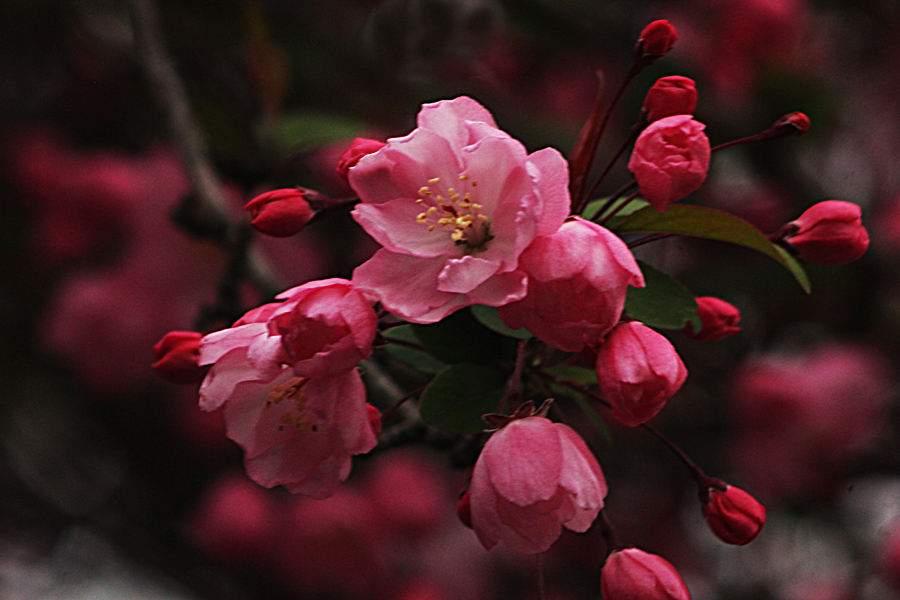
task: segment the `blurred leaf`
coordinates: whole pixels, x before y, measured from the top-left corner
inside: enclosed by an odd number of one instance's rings
[[[485,414],[496,412],[502,398],[507,376],[495,369],[475,364],[456,364],[439,373],[423,392],[419,408],[421,417],[430,424],[450,432],[465,434],[478,433],[488,427],[481,417]]]
[[[285,115],[278,123],[275,138],[278,145],[286,151],[319,146],[332,142],[356,137],[366,127],[362,123],[337,114],[332,114],[319,111],[296,111]]]
[[[385,348],[390,355],[397,360],[414,368],[425,375],[434,375],[446,368],[447,364],[437,359],[428,352],[404,345],[389,343]],[[383,335],[388,341],[395,340],[419,345],[419,341],[412,329],[412,325],[403,325],[386,330]]]
[[[693,326],[696,332],[699,319],[697,315],[698,305],[693,295],[684,285],[670,276],[638,260],[647,287],[641,288],[629,287],[627,291],[625,310],[628,316],[654,328],[679,330],[684,328],[686,324],[693,322]]]
[[[584,384],[589,385],[598,383],[595,369],[580,365],[556,365],[546,369],[546,372],[561,378],[567,379]]]
[[[462,309],[446,317],[438,323],[426,325],[412,325],[412,329],[420,343],[439,360],[449,364],[463,363],[482,364],[495,364],[515,358],[516,342],[512,339],[490,330],[475,319],[468,309]]]
[[[551,390],[555,396],[563,396],[574,400],[579,406],[594,426],[607,442],[612,442],[611,433],[603,420],[599,415],[590,400],[578,391],[557,383],[548,382]],[[585,385],[597,384],[596,369],[579,365],[556,365],[545,370],[547,373]]]
[[[533,337],[524,327],[514,330],[505,325],[498,315],[498,309],[494,307],[482,305],[476,305],[471,307],[472,314],[482,325],[495,332],[505,336],[521,340]]]
[[[752,225],[730,214],[713,209],[697,206],[676,204],[668,206],[665,213],[660,213],[650,206],[636,212],[623,221],[616,229],[617,233],[638,232],[658,232],[679,234],[732,243],[756,250],[768,256],[788,269],[806,293],[810,293],[810,282],[802,267],[782,249],[769,241],[765,234]]]

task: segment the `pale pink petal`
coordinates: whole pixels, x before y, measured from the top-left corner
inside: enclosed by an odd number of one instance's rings
[[[417,221],[417,217],[428,208],[410,199],[399,199],[394,201],[380,204],[358,204],[350,214],[376,241],[390,251],[400,253],[425,257],[446,256],[458,256],[459,250],[447,231],[428,231],[428,225]]]
[[[247,359],[245,349],[234,349],[218,359],[216,363],[212,366],[201,384],[199,405],[202,410],[211,411],[221,407],[232,395],[238,385],[244,382],[250,382],[259,381],[257,372]]]
[[[568,164],[563,156],[556,150],[549,147],[532,153],[528,158],[528,172],[534,179],[542,207],[542,212],[537,233],[539,236],[552,234],[560,227],[571,212],[571,203],[568,188]]]
[[[438,276],[438,284],[437,289],[442,292],[467,294],[483,283],[496,273],[498,269],[498,264],[489,261],[471,256],[465,256],[461,258],[448,260]]]
[[[252,323],[209,333],[201,339],[199,350],[199,365],[205,365],[212,364],[229,352],[237,348],[246,348],[255,340],[261,336],[264,337],[268,335],[268,330],[265,323]]]
[[[561,522],[570,530],[584,532],[590,527],[603,505],[608,490],[604,475],[593,454],[580,436],[565,424],[555,424],[560,438],[564,467],[561,472],[560,485],[569,492],[569,498],[575,510],[574,517]]]
[[[484,461],[478,460],[474,468],[469,490],[472,522],[473,528],[481,544],[488,550],[496,546],[500,539],[501,525],[498,512],[498,498],[491,483]]]
[[[527,275],[522,271],[519,270],[500,274],[489,279],[469,294],[465,305],[480,304],[491,306],[501,306],[520,299],[526,295],[527,289]]]
[[[462,147],[473,143],[470,131],[466,126],[466,121],[479,122],[485,123],[492,128],[496,129],[496,124],[491,114],[482,105],[468,97],[463,96],[452,100],[447,100],[429,104],[424,104],[417,118],[418,127],[432,131],[448,140],[456,147]]]
[[[521,506],[552,498],[558,489],[562,462],[559,436],[549,420],[541,418],[527,418],[514,421],[495,433],[484,450],[481,458],[484,462],[495,490],[503,498]]]
[[[531,190],[526,178],[520,185],[519,179],[509,180],[515,173],[520,179],[525,172],[524,165],[527,156],[526,150],[521,143],[511,138],[486,138],[471,146],[461,149],[460,154],[463,164],[462,173],[469,177],[464,190],[470,192],[473,201],[483,206],[483,212],[490,217],[499,204],[520,194],[520,187],[527,192]]]
[[[499,534],[501,542],[510,549],[520,553],[535,554],[548,550],[561,534],[561,524],[556,515],[562,503],[566,501],[565,492],[557,488],[555,493],[551,498],[522,507],[499,496],[497,510],[501,526]]]

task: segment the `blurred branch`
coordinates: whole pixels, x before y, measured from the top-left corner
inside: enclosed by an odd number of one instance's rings
[[[129,6],[134,32],[137,56],[158,103],[167,113],[169,128],[179,147],[185,167],[193,184],[194,194],[189,200],[195,206],[179,208],[180,222],[193,219],[197,211],[192,209],[200,208],[205,215],[197,216],[202,224],[201,230],[224,245],[230,252],[235,249],[246,249],[247,227],[236,214],[226,195],[224,187],[215,172],[203,134],[192,118],[190,105],[185,88],[166,50],[160,30],[157,7],[154,0],[129,0]],[[263,259],[251,247],[246,254],[247,275],[268,297],[283,288]]]

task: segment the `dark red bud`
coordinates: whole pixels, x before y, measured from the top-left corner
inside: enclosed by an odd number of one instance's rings
[[[827,266],[835,266],[850,263],[861,257],[870,245],[868,233],[861,223],[861,208],[857,205],[846,201],[830,200],[818,203],[808,209],[796,220],[786,226],[787,233],[782,242],[801,259],[812,264]]]
[[[640,60],[644,67],[656,61],[671,50],[678,38],[677,32],[673,25],[667,20],[656,20],[647,25],[640,34],[635,50],[635,58]]]
[[[810,120],[808,116],[800,112],[792,112],[778,119],[773,125],[772,129],[780,136],[800,135],[805,133],[809,130],[810,124]]]
[[[745,491],[733,486],[726,486],[724,490],[712,488],[708,489],[708,499],[702,507],[702,511],[713,533],[724,542],[735,545],[746,545],[758,536],[765,522],[766,516],[766,508]]]
[[[693,115],[697,104],[698,96],[695,83],[692,79],[681,76],[668,76],[659,79],[649,90],[643,104],[647,124],[666,117],[681,114]]]
[[[170,382],[180,384],[197,383],[203,380],[209,368],[199,366],[199,344],[202,337],[200,333],[188,331],[170,331],[153,347],[156,361],[151,368],[164,379]]]
[[[357,164],[361,158],[367,155],[378,151],[386,145],[384,142],[363,138],[356,138],[340,158],[337,165],[336,170],[339,176],[347,181],[349,170]]]
[[[472,529],[471,504],[470,495],[469,491],[465,491],[458,499],[456,510],[460,522],[468,528]]]
[[[315,214],[307,198],[309,191],[301,189],[280,189],[271,191],[258,196],[246,204],[244,208],[251,213],[252,220],[251,225],[260,232],[275,237],[288,237],[296,234],[303,230]]]
[[[685,333],[691,338],[699,342],[714,342],[739,332],[741,328],[739,324],[740,320],[740,311],[733,305],[723,300],[712,297],[696,297],[698,307],[697,314],[701,322],[701,330],[695,334],[690,324],[685,329]]]

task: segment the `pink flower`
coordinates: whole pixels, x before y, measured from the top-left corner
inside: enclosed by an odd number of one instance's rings
[[[812,264],[828,266],[842,265],[856,260],[864,254],[869,244],[869,235],[861,223],[861,208],[857,205],[846,201],[828,200],[814,205],[808,209],[797,219],[787,226],[791,229],[784,241],[796,251],[798,257]]]
[[[336,167],[336,173],[343,179],[347,181],[349,169],[355,166],[362,157],[375,152],[387,145],[381,141],[364,138],[355,138],[348,149],[341,156]]]
[[[695,334],[689,324],[685,329],[686,334],[697,342],[714,342],[739,332],[741,328],[739,324],[740,320],[740,312],[735,306],[723,300],[712,297],[696,297],[698,307],[697,314],[701,322],[701,330]]]
[[[668,205],[683,198],[698,189],[705,180],[709,166],[711,149],[709,141],[703,131],[706,126],[694,120],[690,115],[683,114],[663,118],[650,124],[639,136],[628,164],[640,187],[641,195],[657,210],[663,213]]]
[[[625,548],[625,549],[613,551],[608,558],[601,572],[601,592],[604,600],[690,600],[690,593],[677,571],[668,561],[657,555],[648,553],[636,548]]]
[[[643,277],[631,252],[620,238],[601,226],[578,218],[567,222],[554,234],[537,238],[521,255],[519,264],[529,277],[528,292],[524,299],[500,307],[499,316],[511,328],[525,327],[541,340],[559,349],[572,352],[581,351],[586,344],[596,346],[618,321],[623,310],[627,286],[644,287]]]
[[[570,208],[566,160],[556,151],[548,148],[529,155],[521,144],[497,128],[489,112],[473,100],[463,97],[423,106],[418,118],[418,128],[403,138],[391,139],[380,151],[364,156],[349,172],[349,181],[362,201],[351,214],[383,248],[353,272],[354,285],[376,297],[390,312],[416,323],[433,323],[462,307],[477,304],[501,306],[525,296],[528,276],[519,267],[519,256],[537,236],[553,234],[565,220]]]
[[[307,377],[329,376],[346,371],[370,356],[377,326],[377,317],[370,304],[362,294],[355,290],[351,282],[343,279],[333,278],[308,283],[284,292],[277,297],[286,301],[271,315],[269,322],[270,334],[281,336],[281,342],[296,375]]]
[[[246,204],[244,208],[251,213],[252,219],[251,223],[253,227],[262,233],[275,237],[288,237],[296,234],[303,230],[315,213],[306,198],[302,190],[294,189],[276,189],[256,197]]]
[[[668,399],[678,391],[687,377],[687,370],[670,342],[662,335],[636,321],[616,325],[598,351],[596,363],[598,382],[604,398],[609,402],[612,414],[623,423],[632,427],[642,424],[657,414],[663,407]]]
[[[234,327],[207,335],[200,343],[200,363],[213,365],[200,388],[200,407],[207,411],[223,406],[227,435],[244,450],[246,471],[254,481],[266,487],[282,485],[290,491],[318,498],[328,497],[349,476],[352,456],[370,451],[377,442],[365,400],[365,389],[358,371],[353,366],[319,377],[298,377],[292,369],[280,335],[271,334],[272,325],[269,321],[283,305],[269,304],[248,313]],[[336,352],[337,360],[344,360],[351,352]],[[330,338],[313,328],[312,333],[329,342]],[[312,355],[310,363],[315,365],[316,356]]]
[[[692,115],[696,107],[698,98],[695,82],[691,78],[675,75],[660,78],[649,90],[643,104],[643,109],[646,113],[646,122],[653,122],[666,117],[680,114]]]
[[[560,535],[562,526],[574,531],[583,532],[589,528],[602,507],[607,488],[600,466],[582,439],[569,427],[539,416],[534,416],[514,420],[491,436],[485,446],[475,465],[470,488],[471,522],[479,540],[486,549],[491,549],[499,542],[518,552],[533,554],[547,550]]]
[[[766,508],[744,490],[729,485],[724,490],[712,488],[708,489],[708,499],[702,507],[702,511],[713,533],[720,539],[728,544],[741,545],[746,545],[755,539],[763,527],[766,517]]]

